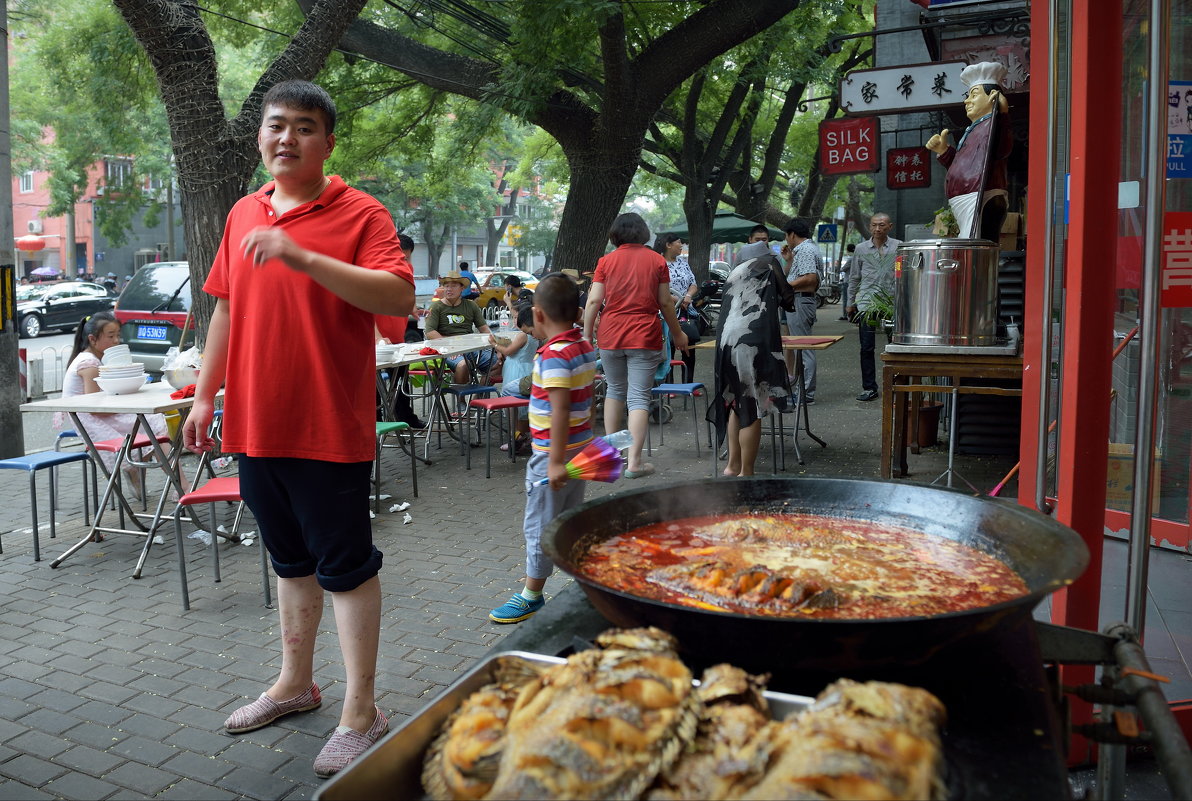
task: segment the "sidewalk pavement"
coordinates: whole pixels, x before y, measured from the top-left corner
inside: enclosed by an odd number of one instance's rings
[[[116,535],[86,546],[55,570],[48,563],[82,535],[78,468],[65,470],[57,540],[42,532],[43,561],[33,563],[26,475],[14,471],[0,471],[0,721],[0,798],[202,798],[303,799],[319,786],[311,762],[337,723],[345,680],[330,609],[324,616],[314,671],[327,703],[320,709],[235,738],[221,732],[230,711],[259,695],[275,677],[280,664],[276,611],[262,607],[258,545],[221,544],[222,583],[212,582],[209,548],[190,538],[185,543],[192,609],[181,612],[172,526],[160,530],[166,542],[154,546],[141,580],[130,578],[142,539]],[[494,456],[493,478],[484,479],[483,450],[474,451],[471,472],[449,440],[441,451],[431,450],[433,465],[419,468],[419,499],[411,497],[407,457],[391,450],[383,456],[385,491],[393,495],[375,521],[375,538],[386,559],[381,575],[384,597],[377,701],[396,727],[456,679],[514,628],[490,623],[486,614],[519,587],[525,566],[521,530],[524,462]],[[831,305],[821,311],[816,334],[846,333],[844,341],[819,354],[819,387],[811,415],[812,430],[829,443],[826,450],[802,438],[806,465],[796,465],[788,447],[786,475],[878,476],[880,402],[858,403],[857,338]],[[1151,624],[1161,628],[1162,669],[1181,673],[1168,698],[1191,697],[1192,606],[1186,557],[1166,551],[1155,558],[1163,585]],[[588,499],[640,484],[711,479],[706,439],[697,459],[690,415],[679,403],[661,449],[654,429],[656,476],[588,487]],[[958,456],[956,468],[979,488],[993,487],[1013,464],[1013,457]],[[946,468],[946,444],[910,457],[913,481],[928,482]],[[696,378],[711,385],[710,351],[699,351]],[[767,436],[757,465],[760,475],[772,470]],[[388,506],[402,500],[411,501],[409,525]],[[557,576],[546,585],[548,598],[566,584]],[[220,509],[229,528],[232,509]],[[241,530],[256,529],[250,515]],[[38,476],[44,499],[46,476]]]

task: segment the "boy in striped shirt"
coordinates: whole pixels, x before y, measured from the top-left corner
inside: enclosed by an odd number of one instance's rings
[[[581,312],[578,287],[571,277],[554,272],[539,283],[533,298],[534,324],[544,343],[535,357],[529,415],[533,451],[526,470],[527,499],[523,526],[526,545],[526,574],[523,589],[504,604],[490,612],[489,619],[499,623],[515,623],[530,617],[544,606],[543,588],[554,567],[542,548],[541,535],[544,525],[562,512],[583,502],[585,481],[569,479],[565,465],[593,439],[590,422],[593,385],[597,356],[591,344],[575,326]],[[547,486],[536,485],[543,478],[550,479]]]

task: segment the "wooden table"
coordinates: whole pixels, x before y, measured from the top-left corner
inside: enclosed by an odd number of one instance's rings
[[[1022,380],[1022,356],[1015,356],[970,354],[961,352],[945,353],[911,353],[885,351],[881,356],[883,363],[881,477],[907,476],[905,431],[908,414],[908,396],[921,393],[979,394],[1021,396],[1021,388],[992,387],[960,383],[962,379],[977,380]],[[948,378],[951,386],[925,383],[911,379]],[[951,437],[955,436],[956,421],[952,420]],[[897,469],[892,463],[896,454],[898,459]]]
[[[794,388],[788,387],[788,392],[797,395],[793,441],[797,462],[804,465],[798,440],[800,430],[804,431],[808,436],[823,447],[827,447],[827,443],[810,431],[808,407],[802,391],[803,361],[800,355],[795,361]],[[825,350],[843,339],[843,335],[821,336],[809,335],[781,336],[783,350],[801,351],[806,350]],[[783,428],[780,423],[778,434],[781,444],[781,469],[785,470],[785,445]],[[708,340],[692,347],[696,349],[714,349],[718,343],[714,340]],[[800,390],[796,394],[793,389]],[[803,422],[800,426],[800,416]]]
[[[52,562],[50,568],[55,568],[68,557],[84,547],[96,533],[121,533],[145,536],[145,543],[134,571],[134,578],[139,578],[150,549],[156,529],[160,526],[171,487],[175,488],[179,497],[188,491],[182,484],[178,466],[183,450],[180,446],[183,425],[179,424],[172,446],[172,451],[168,456],[157,441],[147,420],[147,415],[178,411],[184,420],[194,403],[194,397],[177,399],[169,397],[175,390],[164,382],[144,385],[138,392],[122,395],[112,395],[102,392],[25,403],[20,406],[21,412],[63,412],[68,414],[98,469],[103,471],[107,479],[93,522],[85,537]],[[129,458],[130,445],[138,433],[143,433],[150,441],[154,456],[152,463],[162,470],[167,479],[152,515],[135,512],[120,490],[117,479],[122,466]],[[109,471],[95,445],[78,416],[83,413],[101,414],[108,413],[135,414],[137,420],[117,454],[113,468]],[[121,513],[121,526],[107,527],[101,525],[110,498],[114,498]],[[123,528],[125,515],[136,528]],[[150,520],[149,526],[142,523],[142,517]]]

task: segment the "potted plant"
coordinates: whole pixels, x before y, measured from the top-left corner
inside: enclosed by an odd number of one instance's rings
[[[888,342],[892,339],[895,312],[894,299],[889,293],[881,289],[877,289],[869,297],[868,308],[860,313],[860,323],[882,329],[885,333]]]

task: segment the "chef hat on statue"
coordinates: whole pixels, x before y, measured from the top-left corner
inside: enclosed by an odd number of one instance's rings
[[[1007,72],[1006,66],[998,62],[987,61],[969,65],[962,70],[960,78],[966,93],[974,86],[992,84],[1002,89]]]

